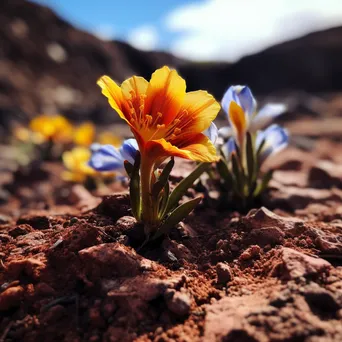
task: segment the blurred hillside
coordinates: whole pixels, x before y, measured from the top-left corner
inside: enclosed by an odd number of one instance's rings
[[[223,63],[195,63],[177,58],[168,53],[140,51],[122,42],[105,42],[88,33],[78,30],[45,7],[22,0],[11,0],[0,2],[0,125],[7,125],[10,118],[24,120],[42,112],[60,112],[75,120],[90,119],[100,123],[113,121],[113,115],[108,115],[109,108],[96,85],[96,81],[102,74],[107,74],[120,82],[129,76],[136,74],[149,78],[154,70],[163,65],[174,67],[186,78],[189,90],[198,89],[207,89],[220,99],[225,89],[231,84],[237,83],[250,85],[256,94],[272,94],[299,89],[312,93],[319,92],[337,91],[342,89],[342,27],[314,33],[298,39],[277,45],[257,54],[245,57],[235,64]]]

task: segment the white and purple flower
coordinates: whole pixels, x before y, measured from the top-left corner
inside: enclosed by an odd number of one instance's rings
[[[219,130],[219,135],[224,138],[234,136],[238,144],[242,144],[246,133],[248,131],[252,133],[267,126],[274,118],[284,113],[287,109],[286,105],[279,103],[271,103],[267,104],[258,111],[257,110],[257,103],[249,87],[238,85],[229,87],[229,88],[224,95],[221,103],[223,110],[227,113],[228,119],[230,125],[228,127],[224,127]]]
[[[92,155],[88,163],[91,167],[97,171],[115,171],[124,169],[124,161],[126,160],[133,165],[136,154],[139,149],[136,140],[132,138],[133,139],[128,139],[123,142],[122,146],[118,149],[111,145],[107,144],[108,145],[94,144],[91,147]]]

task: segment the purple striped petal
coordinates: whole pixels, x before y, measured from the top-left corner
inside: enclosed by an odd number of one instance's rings
[[[269,103],[264,106],[257,114],[253,119],[250,125],[250,130],[251,132],[255,132],[260,129],[261,129],[266,126],[276,117],[286,112],[287,108],[288,107],[284,104],[278,103]]]
[[[260,163],[266,160],[269,156],[277,153],[284,149],[288,144],[289,140],[289,136],[288,131],[279,125],[273,124],[263,131],[259,131],[257,135],[256,142],[256,148],[258,149],[263,141],[266,141],[260,153]]]
[[[226,160],[230,160],[231,154],[236,151],[236,145],[235,140],[232,136],[222,147],[222,152],[226,159]]]
[[[139,148],[137,142],[134,138],[130,138],[130,139],[125,140],[119,150],[120,153],[123,159],[123,160],[127,160],[129,163],[134,164],[134,162],[136,155],[137,151],[139,151]]]
[[[93,144],[91,148],[92,152],[93,152],[91,157],[88,163],[90,167],[91,167],[97,171],[113,171],[118,170],[123,168],[123,164],[124,160],[121,154],[116,148],[111,145],[103,145]]]
[[[203,132],[211,141],[214,145],[216,143],[218,136],[218,129],[215,123],[213,121],[207,130]]]

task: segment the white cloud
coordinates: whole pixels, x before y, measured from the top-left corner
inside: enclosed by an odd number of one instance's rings
[[[114,27],[110,24],[104,24],[95,28],[95,29],[93,32],[94,35],[103,40],[113,40],[115,37],[115,31]]]
[[[276,43],[295,38],[313,31],[328,28],[342,24],[342,0],[337,0],[210,0],[199,2],[176,8],[167,16],[165,21],[166,29],[177,34],[178,38],[171,44],[170,50],[178,56],[195,60],[225,60],[234,61],[245,55],[256,52]]]
[[[158,40],[159,40],[157,31],[155,27],[151,25],[145,25],[136,28],[130,32],[127,38],[128,43],[129,43],[136,48],[147,51],[156,49],[158,45]]]

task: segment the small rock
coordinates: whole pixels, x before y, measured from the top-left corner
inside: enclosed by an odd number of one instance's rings
[[[258,245],[255,245],[251,246],[242,253],[239,258],[240,261],[245,261],[253,258],[260,255],[261,249]]]
[[[128,236],[130,240],[137,241],[144,241],[145,237],[143,225],[137,223],[136,219],[134,217],[130,216],[123,216],[117,220],[115,226],[115,230],[120,232]]]
[[[296,222],[302,222],[304,221],[294,218],[284,217],[277,215],[271,211],[264,207],[259,208],[261,209],[255,210],[257,209],[252,209],[243,220],[243,223],[252,229],[252,230],[257,229],[261,229],[267,227],[276,227],[281,230],[285,232],[294,228]]]
[[[165,297],[167,306],[169,310],[178,316],[182,317],[186,316],[190,313],[191,305],[192,301],[190,295],[185,292],[181,292],[173,290],[167,290],[164,296]]]
[[[137,220],[132,216],[123,216],[116,221],[116,225],[119,230],[123,233],[131,229],[137,224]]]
[[[225,284],[233,279],[233,276],[232,271],[229,265],[225,263],[221,262],[219,262],[216,266],[217,278],[217,282],[221,284]]]
[[[178,259],[182,259],[188,261],[190,261],[192,259],[192,255],[190,251],[187,247],[182,244],[176,242],[172,240],[166,239],[165,239],[162,244],[163,248],[168,252],[170,252]]]
[[[27,224],[34,228],[34,229],[39,230],[50,229],[50,222],[47,216],[24,216],[20,218],[19,218],[17,222],[18,225],[23,224]]]
[[[115,275],[121,277],[129,277],[138,275],[142,270],[143,266],[142,264],[143,258],[137,255],[133,249],[118,243],[107,243],[94,246],[79,251],[79,257],[83,262],[87,273],[93,276],[108,275]]]
[[[312,275],[316,275],[324,272],[328,270],[331,266],[329,262],[321,258],[316,258],[306,255],[291,248],[283,247],[281,251],[282,264],[276,266],[272,271],[275,276],[278,272],[288,278],[293,279],[302,277],[306,277]]]
[[[23,287],[19,286],[14,286],[16,287],[10,287],[8,288],[0,294],[0,311],[5,311],[19,306],[24,294],[24,290]]]
[[[262,247],[264,247],[267,245],[275,246],[273,245],[281,244],[284,240],[285,233],[280,229],[277,227],[273,227],[269,226],[271,227],[265,227],[258,229],[253,229],[247,238],[248,241],[252,244],[256,244]]]

